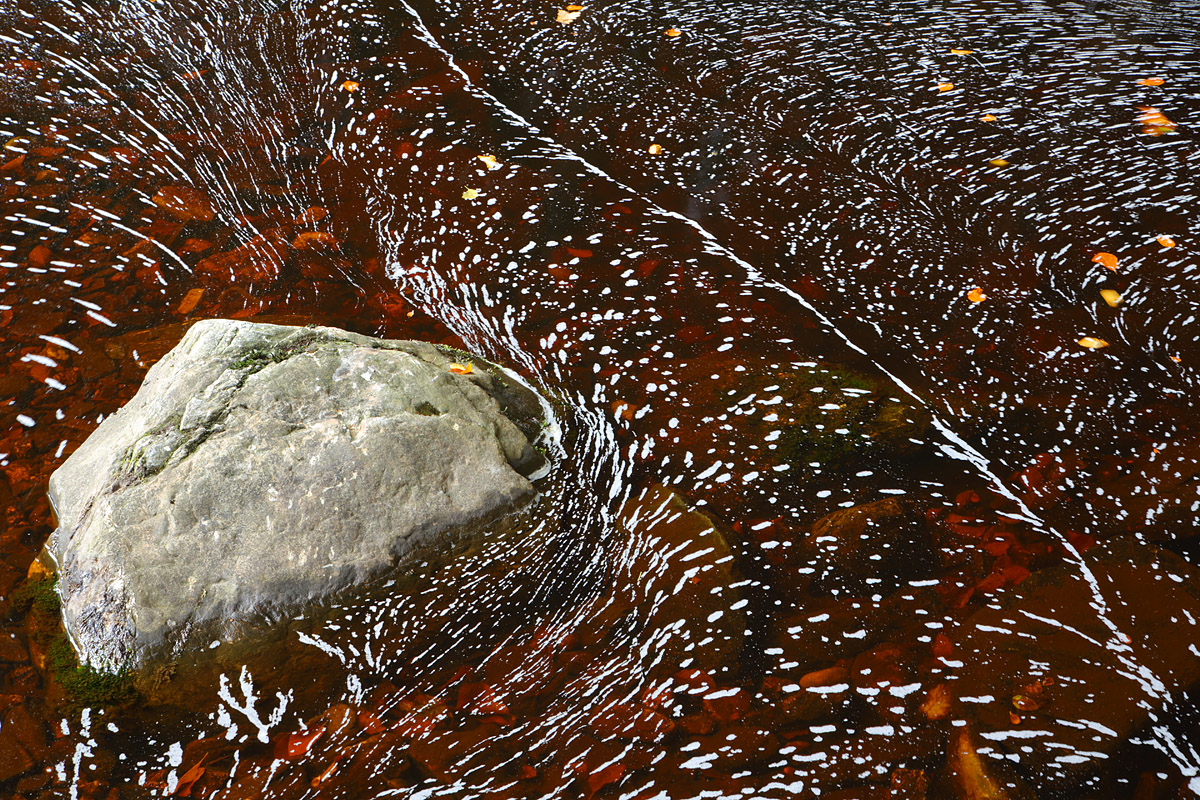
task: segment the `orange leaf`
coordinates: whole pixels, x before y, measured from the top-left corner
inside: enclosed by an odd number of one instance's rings
[[[659,155],[663,153],[664,149],[661,145],[656,143],[652,143],[648,148],[648,153],[652,155]]]
[[[951,82],[939,82],[936,87],[939,92],[947,92],[953,90],[956,86]]]
[[[1106,252],[1097,252],[1092,258],[1093,262],[1098,263],[1110,270],[1116,271],[1118,264],[1118,259],[1114,254]]]
[[[194,309],[200,300],[204,293],[204,288],[193,288],[187,292],[177,309],[177,313],[181,315],[185,315]]]
[[[1078,340],[1078,344],[1084,348],[1093,349],[1099,349],[1109,346],[1107,341],[1095,337],[1085,336]]]
[[[347,80],[342,83],[342,89],[350,93],[352,93],[356,91],[360,88],[360,84],[356,81],[352,80]]]
[[[676,28],[669,28],[664,31],[664,34],[668,37],[672,37],[672,38],[680,36],[682,33],[682,31]]]
[[[1154,78],[1149,78],[1139,79],[1137,83],[1144,86],[1155,87],[1163,85],[1166,80],[1160,77],[1156,77]]]
[[[194,765],[181,776],[178,781],[175,790],[170,794],[174,796],[189,796],[193,786],[203,775],[206,769],[202,766],[203,760]]]
[[[968,299],[973,303],[980,303],[987,299],[987,296],[980,287],[975,287],[968,292],[967,295]]]
[[[1139,106],[1139,113],[1136,121],[1143,125],[1143,133],[1148,135],[1157,136],[1173,132],[1178,125],[1169,119],[1157,108],[1151,107]]]
[[[983,115],[980,119],[986,122],[992,122],[997,121],[998,118],[994,115],[989,113]]]
[[[950,54],[961,56],[970,55],[974,53],[974,51],[969,49],[950,49]]]
[[[473,362],[467,362],[466,364],[452,363],[449,367],[449,371],[455,374],[460,375],[473,374]]]
[[[1165,235],[1161,235],[1157,237],[1158,244],[1164,248],[1171,248],[1175,246],[1175,242],[1172,237]]]

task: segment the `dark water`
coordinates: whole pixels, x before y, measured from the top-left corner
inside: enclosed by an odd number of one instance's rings
[[[580,8],[532,3],[20,3],[0,5],[0,178],[3,182],[1,335],[9,368],[0,380],[5,628],[0,792],[25,797],[912,797],[1169,798],[1200,794],[1200,566],[1200,445],[1194,420],[1200,92],[1200,6],[1193,3],[603,3]],[[52,527],[44,480],[197,318],[316,322],[382,335],[446,341],[510,365],[544,393],[557,415],[546,442],[556,463],[533,506],[365,591],[283,621],[251,654],[216,646],[217,673],[166,672],[153,697],[82,709],[43,668],[37,629],[13,594]]]

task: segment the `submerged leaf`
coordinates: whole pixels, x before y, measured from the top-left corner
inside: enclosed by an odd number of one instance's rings
[[[998,117],[990,113],[988,113],[981,116],[981,121],[990,122],[998,121]]]
[[[582,12],[581,7],[573,6],[566,9],[560,9],[557,11],[556,20],[559,24],[568,25],[578,19]]]
[[[1137,81],[1138,84],[1151,87],[1155,87],[1163,85],[1166,80],[1160,77],[1156,77],[1154,78],[1144,78]]]
[[[652,143],[648,148],[648,153],[652,155],[659,155],[663,153],[664,149],[661,145],[656,143]]]
[[[987,299],[987,296],[980,287],[975,287],[968,292],[967,295],[968,299],[973,303],[980,303]]]
[[[1108,342],[1102,339],[1089,336],[1085,336],[1078,340],[1078,344],[1084,348],[1093,349],[1100,349],[1108,346]]]
[[[1116,271],[1118,264],[1118,259],[1114,254],[1106,252],[1098,252],[1092,257],[1092,261],[1100,264],[1109,270]]]
[[[477,159],[484,163],[488,170],[493,170],[498,169],[502,166],[495,156],[490,154],[478,155]]]
[[[1122,295],[1117,291],[1110,289],[1105,289],[1100,291],[1101,296],[1110,307],[1117,307],[1123,300]]]
[[[969,49],[950,49],[950,54],[961,56],[970,55],[976,51]]]
[[[1161,235],[1157,237],[1157,242],[1164,248],[1171,248],[1175,246],[1173,238],[1167,235]]]
[[[480,192],[473,188],[467,188],[462,194],[462,198],[466,200],[472,200],[477,198],[480,196]]]
[[[947,92],[953,90],[956,86],[951,82],[938,82],[936,87],[939,92]]]

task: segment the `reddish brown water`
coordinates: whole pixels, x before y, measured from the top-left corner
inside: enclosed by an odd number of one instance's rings
[[[668,6],[415,3],[20,3],[0,10],[0,178],[2,189],[0,336],[9,368],[0,382],[3,480],[0,793],[28,797],[958,797],[1169,798],[1199,793],[1200,568],[1192,566],[1200,511],[1200,442],[1194,429],[1197,233],[1200,7],[1141,3],[675,4]],[[48,476],[195,320],[211,316],[326,324],[372,334],[447,342],[513,366],[545,394],[557,415],[547,445],[556,465],[536,502],[469,548],[455,549],[264,633],[255,655],[212,653],[213,672],[167,671],[152,697],[81,708],[43,668],[44,651],[15,592],[54,524],[44,494]]]

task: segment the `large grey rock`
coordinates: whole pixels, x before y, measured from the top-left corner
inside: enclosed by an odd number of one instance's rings
[[[448,367],[466,357],[420,342],[378,340],[330,328],[300,328],[213,319],[194,324],[177,347],[152,368],[134,399],[103,423],[50,479],[50,495],[60,522],[46,549],[58,566],[64,621],[82,660],[103,669],[136,668],[181,651],[192,638],[264,610],[290,608],[381,572],[413,547],[513,507],[535,493],[529,477],[545,463],[530,443],[542,420],[539,398],[496,367],[475,358],[472,374],[455,374]]]

